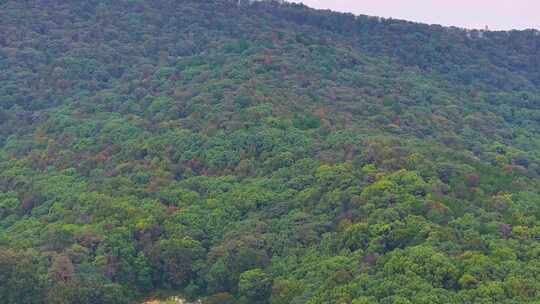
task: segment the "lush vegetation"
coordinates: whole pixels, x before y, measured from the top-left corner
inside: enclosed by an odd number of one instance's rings
[[[3,303],[134,303],[159,290],[204,299],[205,303],[354,303],[536,303],[540,298],[540,39],[538,31],[483,32],[313,10],[300,5],[230,0],[128,0],[18,1],[0,0],[0,297]]]

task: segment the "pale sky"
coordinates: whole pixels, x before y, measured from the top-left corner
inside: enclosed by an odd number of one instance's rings
[[[289,0],[293,2],[301,2],[310,7],[324,9],[329,9],[337,11],[376,16],[389,17],[431,24],[449,25],[473,29],[484,29],[486,25],[493,30],[527,29],[532,28],[540,29],[540,0]]]

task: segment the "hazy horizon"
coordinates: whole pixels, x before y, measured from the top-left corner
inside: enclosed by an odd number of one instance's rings
[[[490,30],[534,29],[540,29],[540,1],[528,0],[501,1],[479,0],[472,1],[458,0],[450,1],[412,0],[403,1],[385,0],[290,0],[294,2],[301,2],[310,7],[321,9],[330,9],[336,11],[375,16],[400,19],[431,24],[438,24],[446,26],[454,26],[472,29],[484,29],[487,25]]]

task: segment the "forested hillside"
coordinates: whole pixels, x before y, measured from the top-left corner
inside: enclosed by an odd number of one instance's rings
[[[157,294],[177,294],[209,304],[354,304],[539,303],[540,295],[540,34],[536,30],[503,32],[475,31],[314,10],[298,4],[228,0],[0,0],[0,302],[8,304],[95,304],[138,303]]]

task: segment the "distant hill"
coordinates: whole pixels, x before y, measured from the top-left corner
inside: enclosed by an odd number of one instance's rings
[[[0,1],[0,297],[4,303],[140,303],[154,293],[181,294],[207,303],[344,303],[355,304],[378,303],[536,303],[540,297],[540,34],[536,30],[503,32],[475,31],[310,9],[306,6],[273,1],[179,0],[72,0]]]

